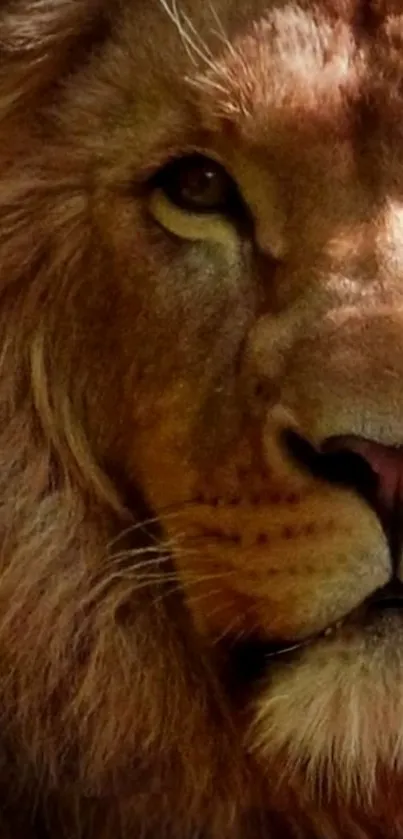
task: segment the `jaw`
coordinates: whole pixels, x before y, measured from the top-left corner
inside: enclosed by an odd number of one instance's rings
[[[399,611],[381,613],[361,623],[348,622],[333,636],[319,639],[290,656],[279,657],[260,682],[258,696],[254,703],[253,718],[249,732],[250,747],[263,767],[282,766],[276,775],[281,783],[302,785],[307,799],[316,802],[334,798],[366,810],[375,807],[381,777],[387,777],[390,791],[403,776],[403,617]]]

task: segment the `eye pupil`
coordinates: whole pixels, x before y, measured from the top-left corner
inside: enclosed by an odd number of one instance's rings
[[[194,166],[184,170],[181,177],[180,182],[181,191],[184,198],[190,201],[205,203],[213,203],[220,198],[220,188],[222,185],[218,174],[210,167],[201,165],[200,167]]]
[[[171,201],[179,207],[190,212],[201,213],[222,212],[228,209],[235,192],[235,186],[232,180],[221,165],[210,159],[201,155],[192,155],[175,161],[167,166],[161,174],[159,185]]]

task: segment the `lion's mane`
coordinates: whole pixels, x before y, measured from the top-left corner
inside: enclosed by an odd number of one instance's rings
[[[169,620],[167,604],[140,591],[126,558],[143,550],[123,491],[97,456],[86,423],[82,395],[91,388],[99,345],[105,346],[105,316],[98,304],[109,255],[99,246],[80,164],[53,137],[44,112],[57,100],[57,88],[90,50],[100,50],[110,28],[101,8],[87,0],[16,0],[0,10],[0,416],[0,545],[0,704],[1,712],[0,827],[1,839],[47,835],[96,837],[197,835],[201,820],[228,826],[243,796],[238,769],[230,753],[230,737],[211,677],[177,618]],[[83,338],[79,313],[84,308],[100,314],[90,339]],[[128,533],[122,542],[116,540],[123,529]]]
[[[117,380],[115,336],[106,329],[114,302],[114,261],[93,217],[90,175],[78,148],[65,147],[57,125],[58,101],[89,54],[99,57],[114,28],[106,9],[116,4],[94,0],[6,0],[0,11],[0,710],[0,839],[43,839],[57,836],[69,839],[135,839],[240,839],[313,835],[313,825],[320,836],[335,836],[333,820],[322,814],[300,815],[288,798],[275,818],[265,815],[253,770],[242,753],[234,719],[230,717],[217,679],[188,623],[179,593],[161,597],[161,585],[142,587],[129,559],[155,549],[138,524],[147,513],[106,452],[101,433],[96,437],[91,419],[97,401],[106,438],[115,412],[107,382]],[[343,836],[365,835],[338,815]]]

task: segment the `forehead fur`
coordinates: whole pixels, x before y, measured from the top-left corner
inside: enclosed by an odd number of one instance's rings
[[[274,9],[264,17],[255,21],[250,31],[236,39],[232,48],[195,81],[201,91],[204,109],[214,118],[233,122],[242,136],[264,146],[277,128],[312,128],[316,122],[337,124],[338,131],[342,132],[344,126],[346,98],[357,98],[360,81],[361,55],[350,27],[342,21],[335,22],[291,3],[281,9]]]
[[[395,114],[402,112],[403,14],[399,0],[246,0],[222,0],[218,3],[202,3],[198,0],[126,0],[112,5],[102,0],[16,0],[8,12],[0,12],[0,45],[3,112],[32,93],[84,64],[91,56],[97,85],[96,107],[102,124],[109,120],[108,129],[131,120],[142,144],[142,124],[153,124],[155,140],[163,139],[162,124],[178,135],[208,129],[235,128],[239,134],[255,144],[267,145],[271,130],[281,128],[312,134],[320,124],[341,135],[356,130],[357,114],[365,120],[378,121],[400,133]],[[82,96],[84,127],[94,106]],[[102,112],[103,88],[109,113]],[[102,71],[100,76],[97,57],[101,52]]]
[[[201,108],[209,126],[219,127],[233,125],[241,136],[255,145],[267,146],[274,133],[280,129],[291,131],[291,143],[295,145],[295,132],[302,132],[308,142],[318,128],[328,127],[333,135],[349,136],[357,130],[357,122],[366,125],[370,114],[372,126],[378,117],[389,122],[388,109],[396,122],[396,99],[401,97],[400,82],[403,66],[403,12],[396,3],[379,2],[369,3],[292,0],[288,2],[249,3],[247,11],[232,16],[227,14],[226,24],[222,24],[222,35],[228,30],[228,46],[226,50],[224,36],[219,49],[212,43],[206,66],[190,80],[200,92]],[[276,140],[281,143],[286,139],[280,135]]]
[[[318,130],[328,136],[357,140],[361,155],[362,137],[370,130],[374,137],[377,123],[400,138],[401,128],[396,115],[402,112],[403,12],[395,0],[375,0],[371,3],[355,0],[250,0],[244,3],[228,0],[215,4],[186,0],[173,5],[170,0],[140,0],[137,4],[129,1],[123,4],[123,26],[118,15],[112,17],[116,40],[124,39],[111,57],[109,78],[121,100],[117,122],[130,121],[143,145],[142,124],[148,137],[143,147],[147,156],[151,153],[149,131],[150,121],[154,128],[154,149],[170,134],[170,142],[194,142],[196,132],[232,132],[254,146],[269,147],[272,136],[283,147],[288,135],[295,147],[295,132],[301,133],[301,142],[311,142]],[[138,42],[138,31],[145,34]]]

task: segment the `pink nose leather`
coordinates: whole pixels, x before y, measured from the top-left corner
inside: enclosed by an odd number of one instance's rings
[[[330,440],[326,446],[326,451],[349,451],[360,455],[368,464],[378,479],[377,497],[379,502],[384,509],[391,512],[399,505],[403,505],[403,448],[384,445],[370,440],[352,436],[341,436]]]

